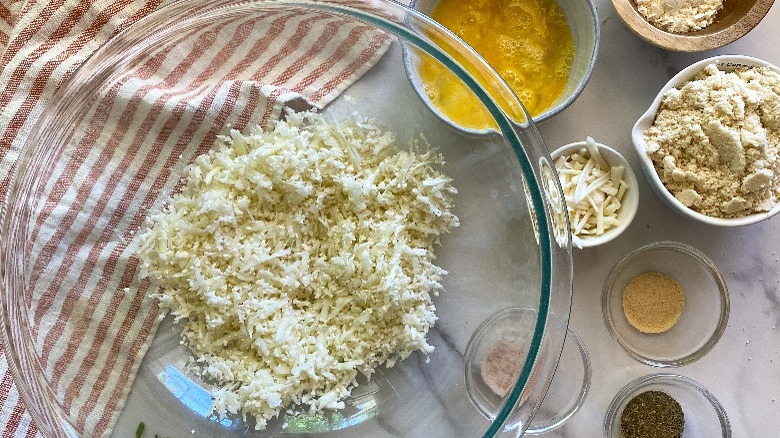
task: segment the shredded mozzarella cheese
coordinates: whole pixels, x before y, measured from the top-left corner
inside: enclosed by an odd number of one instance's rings
[[[163,311],[169,311],[182,326],[183,342],[193,350],[202,376],[216,383],[212,408],[220,417],[240,413],[253,416],[258,430],[283,409],[299,408],[311,412],[343,408],[360,372],[369,377],[380,364],[391,366],[416,351],[433,352],[425,337],[437,319],[431,297],[441,289],[440,279],[447,272],[434,264],[433,246],[439,235],[458,225],[458,218],[450,211],[455,190],[450,179],[435,168],[443,163],[441,156],[414,143],[408,151],[397,149],[394,135],[381,129],[375,121],[356,118],[338,122],[313,113],[290,113],[268,133],[256,127],[246,136],[234,130],[221,138],[215,150],[196,159],[185,171],[185,185],[163,212],[151,217],[140,241],[141,272],[159,283],[162,291],[155,295]]]
[[[596,236],[601,235],[620,224],[618,217],[624,195],[629,188],[623,177],[624,166],[609,166],[598,150],[597,144],[591,137],[587,137],[586,146],[572,154],[559,156],[554,162],[561,183],[568,211],[574,245],[582,249],[582,236]]]

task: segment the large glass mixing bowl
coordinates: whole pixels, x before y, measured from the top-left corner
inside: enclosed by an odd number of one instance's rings
[[[484,61],[448,31],[417,12],[388,1],[199,1],[174,2],[137,22],[104,45],[77,70],[48,105],[22,153],[2,211],[0,254],[3,347],[20,394],[36,424],[46,436],[133,436],[140,421],[145,423],[147,436],[239,437],[320,434],[343,437],[418,436],[430,437],[521,436],[540,405],[556,367],[567,328],[572,289],[572,267],[568,227],[555,174],[546,148],[516,97]],[[245,127],[252,119],[280,117],[282,105],[299,111],[317,104],[328,84],[323,72],[356,47],[371,47],[381,56],[365,73],[356,68],[374,62],[356,56],[355,68],[341,72],[351,84],[322,109],[336,121],[355,113],[380,120],[405,145],[422,134],[445,158],[443,168],[459,191],[453,208],[461,223],[435,247],[436,262],[449,272],[443,280],[444,290],[434,299],[438,320],[427,336],[435,350],[427,357],[417,353],[389,368],[382,366],[369,381],[362,380],[342,409],[315,415],[282,414],[261,432],[237,416],[221,420],[210,413],[209,382],[201,380],[186,363],[191,352],[179,343],[178,327],[168,319],[156,323],[156,304],[133,264],[136,232],[150,213],[160,210],[175,190],[183,167],[212,146],[216,135]],[[470,136],[445,124],[419,99],[404,70],[403,52],[440,61],[471,89],[494,118],[499,131]],[[483,364],[467,351],[492,351],[484,342],[510,342],[522,345],[501,356],[513,379],[505,394],[490,393],[483,380]],[[509,307],[530,309],[525,319],[490,318]],[[281,43],[291,45],[296,61],[270,57]],[[83,412],[97,407],[114,414],[96,420]],[[258,109],[269,94],[284,103]],[[104,367],[96,381],[89,370],[97,363]],[[133,306],[115,307],[130,295]],[[132,174],[113,170],[129,166],[137,168]],[[116,355],[137,360],[111,362]],[[274,67],[289,61],[282,75]],[[116,141],[117,136],[134,139],[129,144]],[[121,274],[111,267],[124,260]],[[346,36],[338,34],[345,26],[353,30]]]

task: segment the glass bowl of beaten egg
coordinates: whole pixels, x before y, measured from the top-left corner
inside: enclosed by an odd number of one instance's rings
[[[527,429],[552,379],[566,336],[572,290],[572,264],[569,234],[550,156],[520,101],[488,64],[448,31],[420,13],[390,1],[201,1],[172,2],[118,33],[76,69],[42,110],[42,115],[23,148],[2,211],[0,258],[3,346],[22,401],[43,436],[134,436],[143,424],[144,436],[199,437],[295,436],[386,437],[519,436]],[[508,359],[520,368],[488,416],[473,404],[466,381],[466,347],[476,332],[497,337],[504,327],[482,323],[508,307],[534,311],[523,330],[512,332],[526,347]],[[496,128],[478,137],[451,128],[420,97],[406,75],[404,49],[435,59],[472,91]],[[443,219],[449,226],[447,232],[428,226]]]
[[[428,15],[458,36],[484,58],[507,83],[523,104],[536,123],[547,120],[565,109],[577,98],[589,79],[597,56],[600,31],[595,7],[591,1],[553,0],[511,2],[502,0],[476,3],[453,0],[416,0],[411,3],[413,8]],[[411,50],[406,53],[405,61],[410,79],[424,102],[428,104],[432,111],[454,127],[472,133],[482,133],[495,128],[488,113],[480,109],[476,97],[447,72],[447,68],[432,58]]]

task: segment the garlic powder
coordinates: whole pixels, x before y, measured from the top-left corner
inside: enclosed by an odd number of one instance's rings
[[[220,139],[214,151],[199,157],[186,170],[184,187],[163,212],[151,217],[141,239],[140,257],[143,272],[162,286],[155,299],[181,323],[183,342],[192,349],[203,377],[216,384],[212,408],[220,417],[240,412],[255,417],[258,430],[283,409],[300,409],[312,412],[342,408],[359,372],[369,377],[380,364],[392,365],[415,351],[432,352],[425,336],[436,320],[431,295],[439,292],[445,271],[434,264],[433,246],[438,236],[459,224],[452,212],[453,181],[436,169],[443,161],[434,151],[398,150],[392,134],[381,129],[375,121],[356,118],[339,122],[311,113],[290,113],[268,133],[256,127],[246,136],[234,130]]]

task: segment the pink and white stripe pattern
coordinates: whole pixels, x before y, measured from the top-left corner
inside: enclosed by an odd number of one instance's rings
[[[138,279],[133,237],[149,211],[159,207],[178,184],[179,170],[209,147],[227,125],[240,129],[257,120],[264,124],[278,117],[287,102],[300,99],[322,108],[376,62],[390,43],[387,35],[367,26],[338,17],[270,10],[266,13],[193,28],[175,44],[158,46],[103,85],[98,96],[73,120],[74,134],[56,153],[59,165],[47,171],[48,179],[40,188],[30,215],[25,255],[26,315],[33,328],[32,338],[43,371],[55,397],[79,432],[87,436],[107,436],[121,408],[144,354],[157,328],[158,311],[147,295],[150,284]],[[11,171],[22,147],[54,94],[103,42],[164,4],[163,0],[26,0],[3,0],[0,4],[0,44],[4,51],[0,60],[0,200],[6,195]],[[24,408],[3,356],[0,360],[0,430],[3,438],[40,435]],[[187,8],[218,8],[230,1],[191,2]]]

